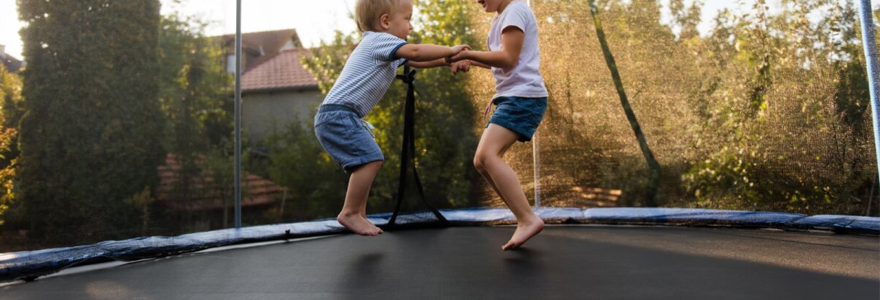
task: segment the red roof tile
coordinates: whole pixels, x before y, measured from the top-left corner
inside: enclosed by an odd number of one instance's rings
[[[300,61],[301,50],[287,50],[280,53],[274,57],[254,67],[242,75],[242,91],[254,91],[284,89],[307,88],[317,88],[318,82],[310,72],[304,68]]]
[[[248,70],[257,64],[264,62],[278,54],[286,43],[292,42],[294,47],[301,48],[302,44],[295,29],[284,29],[282,30],[276,30],[256,32],[242,33],[242,45],[244,52],[255,51],[259,57],[252,61],[246,61],[245,70]],[[235,34],[228,34],[216,37],[223,45],[226,49],[227,54],[233,54],[234,50]],[[260,55],[261,47],[263,53]]]
[[[174,155],[169,153],[164,164],[158,167],[160,178],[160,184],[157,191],[157,198],[159,202],[168,207],[177,210],[192,210],[196,211],[214,209],[220,209],[224,207],[224,202],[222,198],[212,197],[208,191],[212,190],[216,191],[222,188],[209,176],[196,175],[190,178],[192,189],[189,199],[172,199],[171,195],[174,191],[176,183],[181,179],[179,173],[182,167]],[[270,205],[279,202],[284,195],[285,188],[259,176],[246,173],[242,181],[243,192],[242,207]],[[196,159],[196,165],[204,164],[205,157],[201,156]]]

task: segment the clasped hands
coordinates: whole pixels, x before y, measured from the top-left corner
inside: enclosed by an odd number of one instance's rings
[[[461,72],[468,72],[472,63],[470,60],[464,58],[464,53],[473,49],[468,45],[459,45],[452,48],[455,53],[454,55],[445,58],[446,62],[454,74],[457,74]]]

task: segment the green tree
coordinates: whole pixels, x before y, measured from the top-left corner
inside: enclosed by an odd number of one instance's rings
[[[764,1],[758,1],[749,15],[722,14],[713,33],[706,41],[707,47],[697,51],[703,57],[717,57],[712,77],[715,88],[706,95],[710,103],[707,108],[704,139],[711,151],[684,175],[685,183],[701,203],[714,207],[792,211],[808,213],[862,213],[877,166],[867,152],[871,143],[865,128],[869,127],[866,101],[867,89],[861,54],[857,23],[852,2],[815,0],[811,1],[789,1],[781,13],[769,15]],[[822,12],[820,20],[812,18],[817,12]]]
[[[16,175],[18,151],[17,143],[18,133],[18,121],[22,113],[21,108],[22,103],[21,92],[21,81],[16,74],[9,73],[1,63],[0,65],[0,99],[2,99],[2,114],[0,114],[0,225],[4,225],[4,221],[3,214],[14,204],[17,194],[15,183],[16,181]]]
[[[160,29],[160,4],[158,0],[111,1],[101,0],[51,2],[32,0],[17,0],[20,19],[28,24],[21,32],[28,68],[23,72],[24,82],[25,112],[20,125],[20,159],[21,197],[34,237],[51,239],[56,242],[84,242],[90,240],[127,237],[137,232],[138,223],[131,220],[138,212],[124,201],[157,183],[157,168],[164,156],[160,141],[164,121],[158,100],[159,74],[157,49]]]

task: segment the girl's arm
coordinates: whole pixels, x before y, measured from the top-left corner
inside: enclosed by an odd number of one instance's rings
[[[431,62],[435,60],[452,56],[458,54],[466,49],[470,49],[470,47],[466,45],[460,45],[453,47],[440,46],[427,44],[407,44],[399,48],[395,53],[395,57],[404,58],[414,62]]]
[[[492,67],[506,69],[511,69],[517,65],[522,48],[525,34],[521,29],[510,25],[503,30],[501,39],[503,48],[499,51],[463,51],[451,57],[450,60],[454,62],[466,59],[473,61],[477,66],[484,67]]]
[[[487,69],[488,69],[492,68],[488,65],[481,63],[480,63],[476,61],[472,60],[470,61],[472,66],[475,66]]]

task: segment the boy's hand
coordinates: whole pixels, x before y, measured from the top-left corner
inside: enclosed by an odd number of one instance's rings
[[[450,48],[454,51],[453,55],[446,57],[446,63],[451,65],[452,63],[457,61],[455,61],[451,60],[452,57],[456,56],[465,51],[467,51],[471,50],[470,46],[468,45],[458,45]]]
[[[467,49],[457,53],[456,55],[450,56],[446,58],[447,63],[451,64],[457,62],[468,59],[465,56],[470,49]]]
[[[469,60],[461,60],[463,61],[456,62],[451,64],[450,67],[453,73],[457,74],[461,72],[468,72],[471,65],[471,61]]]

